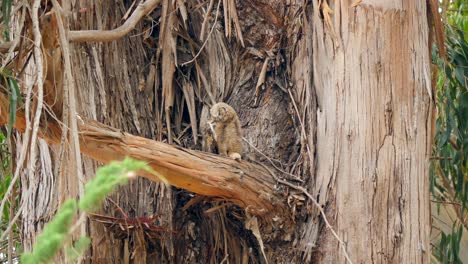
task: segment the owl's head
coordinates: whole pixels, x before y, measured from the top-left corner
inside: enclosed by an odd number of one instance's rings
[[[210,112],[212,122],[226,122],[232,119],[232,113],[235,111],[230,106],[224,103],[221,102],[216,104],[211,107]]]

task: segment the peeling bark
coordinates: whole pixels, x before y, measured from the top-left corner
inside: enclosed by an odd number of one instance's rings
[[[314,2],[311,20],[311,32],[306,34],[313,39],[313,61],[314,85],[317,92],[317,162],[314,194],[319,194],[321,203],[329,202],[328,213],[341,237],[346,240],[351,258],[355,263],[429,263],[429,241],[430,221],[429,194],[429,159],[431,151],[431,113],[432,105],[430,95],[430,65],[426,11],[426,1],[376,1],[364,1],[355,8],[350,8],[345,0],[330,6],[334,10],[333,26],[337,34],[333,35],[322,21],[319,6]],[[326,232],[321,234],[317,249],[323,253],[314,258],[320,263],[335,263],[344,261],[342,253],[332,254],[339,246],[330,233]]]
[[[376,0],[362,1],[351,7],[352,1],[263,1],[248,0],[221,7],[217,15],[217,1],[212,1],[210,15],[205,13],[210,1],[192,7],[188,1],[162,1],[163,6],[171,5],[171,22],[163,35],[159,25],[143,28],[139,23],[134,29],[139,33],[108,43],[74,44],[73,58],[80,114],[87,120],[99,120],[102,124],[86,121],[80,125],[82,150],[89,156],[104,162],[129,154],[147,161],[175,185],[204,195],[221,196],[261,216],[263,209],[293,218],[296,224],[288,239],[265,241],[265,252],[270,261],[276,263],[343,263],[345,259],[337,241],[324,226],[318,210],[302,200],[300,192],[287,190],[290,208],[286,209],[274,187],[275,181],[265,168],[243,161],[239,163],[209,154],[180,148],[147,139],[172,140],[181,146],[197,149],[195,120],[208,105],[220,101],[228,102],[238,111],[246,139],[252,144],[244,145],[246,160],[270,161],[288,173],[298,175],[297,180],[323,207],[332,226],[347,246],[346,250],[354,263],[427,263],[429,259],[429,212],[428,169],[432,131],[428,31],[425,0],[391,1]],[[118,239],[96,223],[90,223],[90,235],[104,236],[102,243],[93,241],[92,259],[96,263],[113,261],[117,263],[140,262],[212,262],[257,263],[262,261],[258,249],[258,243],[242,225],[245,218],[219,200],[207,202],[204,198],[138,178],[111,198],[134,216],[157,213],[163,215],[160,222],[181,232],[155,241],[141,241],[141,233]],[[94,2],[95,12],[80,14],[75,29],[110,29],[120,24],[125,8],[121,1],[116,9],[114,1]],[[161,60],[155,55],[160,36],[172,36],[177,40],[166,44],[172,55]],[[49,122],[43,135],[54,144],[61,131],[56,124]],[[93,175],[96,164],[87,158],[84,162],[86,174]],[[169,65],[170,79],[163,79],[161,61]],[[182,90],[180,84],[190,84],[194,94]],[[150,14],[155,21],[160,19],[161,11],[157,10]],[[106,206],[104,212],[115,214],[112,206]],[[254,88],[261,74],[263,86]],[[266,221],[262,231],[268,232],[270,222]],[[144,174],[148,179],[157,180],[154,175]],[[205,35],[201,42],[192,36]],[[120,128],[128,134],[101,124]],[[75,8],[87,6],[80,1]],[[25,127],[19,122],[16,127],[21,130]],[[145,35],[150,27],[153,36]],[[190,100],[189,111],[184,100]]]
[[[121,160],[127,156],[147,162],[157,174],[145,172],[138,172],[144,177],[157,182],[161,181],[161,177],[165,178],[169,184],[206,196],[222,197],[241,207],[246,209],[249,214],[262,216],[273,215],[288,218],[288,211],[280,196],[275,194],[275,181],[269,171],[260,166],[243,161],[239,162],[232,159],[221,157],[208,153],[175,147],[164,143],[132,135],[99,123],[80,120],[79,127],[80,150],[86,155],[98,161],[105,163],[115,160]],[[46,128],[41,130],[40,136],[50,144],[59,144],[62,130],[56,122],[48,122]],[[19,113],[14,127],[20,131],[25,131],[25,117]],[[7,113],[8,101],[5,96],[0,95],[1,113]],[[4,115],[0,120],[0,124],[4,124],[8,121]]]

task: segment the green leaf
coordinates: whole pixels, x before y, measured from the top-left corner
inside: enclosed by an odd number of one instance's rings
[[[468,65],[468,48],[466,30],[468,26],[468,19],[460,0],[450,1],[450,10],[458,10],[458,12],[448,12],[448,24],[445,29],[447,53],[447,60],[435,59],[439,68],[437,79],[437,87],[436,99],[438,114],[436,124],[434,151],[434,156],[443,157],[443,160],[433,160],[432,164],[440,167],[449,180],[454,190],[454,194],[449,193],[440,180],[435,170],[431,169],[430,189],[433,196],[438,201],[450,200],[463,205],[460,212],[463,217],[467,214],[468,200],[468,111],[468,89],[467,85]],[[439,263],[460,263],[459,254],[462,249],[460,244],[462,231],[460,221],[456,219],[449,234],[442,233],[432,253]],[[452,135],[456,140],[456,148],[448,142]],[[440,204],[436,207],[439,211]]]
[[[18,102],[21,106],[23,103],[23,101],[21,93],[16,79],[11,77],[9,79],[10,86],[13,86],[15,93],[17,97]]]
[[[13,82],[11,78],[8,78],[9,82],[8,81],[11,92],[9,100],[9,105],[10,109],[8,127],[7,134],[7,138],[10,138],[12,133],[13,125],[16,121],[16,113],[18,97],[17,94],[18,89],[16,88],[15,87],[16,82]]]
[[[458,68],[455,68],[455,75],[457,80],[460,84],[464,85],[466,81],[465,79],[467,75],[466,76],[464,68],[460,67],[456,67]]]
[[[5,29],[4,34],[6,41],[10,41],[9,31],[11,15],[12,1],[10,0],[2,0],[2,11],[3,19],[5,23]]]

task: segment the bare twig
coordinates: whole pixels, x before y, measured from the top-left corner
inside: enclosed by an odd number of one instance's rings
[[[12,259],[13,255],[13,246],[14,248],[13,241],[14,237],[13,236],[13,230],[11,229],[8,233],[8,248],[7,252],[8,258],[8,263],[13,263]],[[14,195],[10,201],[9,215],[13,215],[15,212],[15,197]],[[10,142],[11,144],[11,141]]]
[[[29,112],[30,114],[30,106],[32,91],[33,83],[28,88],[26,93],[25,104],[25,123],[26,121],[25,127],[27,128],[24,135],[22,144],[21,145],[20,156],[17,163],[14,176],[8,187],[7,191],[5,192],[4,197],[0,205],[0,212],[3,212],[4,206],[9,197],[12,190],[14,186],[14,183],[18,180],[20,172],[23,166],[27,153],[27,149],[29,145],[29,142],[31,130],[29,129],[31,125],[30,117]],[[0,214],[0,223],[3,217],[3,214]]]
[[[352,264],[353,263],[347,253],[346,247],[346,243],[342,240],[334,230],[330,223],[329,222],[324,211],[322,207],[314,197],[304,188],[303,187],[292,184],[286,181],[281,179],[277,179],[278,182],[300,191],[306,195],[314,204],[319,210],[326,225],[336,239],[340,244],[341,248],[343,249],[344,255],[347,261]]]
[[[301,127],[301,145],[305,145],[306,147],[307,153],[310,159],[312,158],[312,154],[313,154],[310,150],[310,148],[308,142],[305,142],[306,136],[306,132],[304,124],[299,112],[297,105],[292,94],[291,89],[288,88],[288,93],[292,102],[298,119]],[[307,111],[303,111],[305,116],[305,112]]]
[[[109,30],[89,30],[69,31],[69,40],[72,42],[108,42],[116,40],[124,36],[134,29],[138,22],[146,15],[152,11],[160,4],[161,0],[146,0],[146,1],[138,5],[128,20],[121,26],[115,29]]]
[[[79,140],[78,137],[78,128],[76,114],[75,89],[74,81],[73,76],[71,69],[71,65],[69,47],[69,43],[66,38],[66,34],[61,14],[56,13],[57,22],[59,31],[60,44],[62,51],[64,61],[65,75],[66,76],[64,85],[68,91],[69,107],[70,129],[71,139],[72,137],[71,151],[75,159],[75,167],[78,180],[78,184],[80,197],[84,195],[84,181],[82,168],[82,164]],[[57,0],[51,0],[56,10],[61,10],[61,7]],[[86,234],[84,226],[82,229],[82,235]]]
[[[281,198],[281,194],[275,194],[273,190],[276,182],[264,168],[246,161],[239,162],[232,159],[211,154],[172,146],[164,143],[129,134],[95,121],[79,121],[80,148],[82,153],[98,161],[106,163],[115,160],[120,160],[127,156],[144,161],[153,169],[153,173],[142,171],[137,174],[150,180],[159,182],[166,178],[168,183],[179,188],[183,188],[207,196],[223,197],[244,209],[248,206],[252,215],[264,215],[273,213],[286,219],[289,212]],[[46,128],[42,129],[40,135],[50,144],[59,144],[61,136],[61,127],[51,119]],[[22,111],[17,111],[17,120],[13,126],[20,132],[24,132],[25,126],[25,118]],[[9,104],[8,99],[4,93],[0,92],[0,111],[5,114]],[[8,117],[0,114],[0,124],[8,123]],[[272,195],[277,197],[272,200]]]
[[[257,148],[250,142],[245,138],[243,137],[242,139],[250,145],[248,146],[250,146],[261,155],[270,162],[271,165],[277,170],[283,173],[292,177],[293,178],[289,180],[293,180],[297,181],[302,182],[304,181],[298,176],[285,171],[275,165],[273,161],[280,163],[278,160],[271,158],[265,154]],[[263,166],[263,164],[259,163],[260,164]]]
[[[196,55],[190,60],[181,64],[183,66],[191,63],[195,61],[199,55],[200,55],[208,41],[213,32],[217,22],[219,13],[220,3],[221,5],[221,0],[219,0],[217,7],[216,13],[215,20],[211,29],[208,36],[204,42],[202,46]]]
[[[10,192],[12,191],[16,181],[18,180],[20,171],[23,166],[24,162],[26,159],[27,148],[29,145],[29,138],[31,130],[27,129],[23,139],[23,143],[21,146],[20,156],[17,165],[16,163],[15,173],[11,182],[8,188],[3,197],[3,199],[0,205],[0,212],[2,212],[6,202],[10,196]],[[32,90],[33,85],[32,85],[27,88],[25,102],[26,122],[26,127],[31,127],[29,116],[29,114]],[[20,24],[21,30],[24,23],[25,13],[24,9],[20,18]],[[4,214],[0,213],[0,222],[2,222],[3,215]],[[17,35],[20,35],[21,31],[17,31]],[[12,45],[17,45],[16,40]]]
[[[64,84],[65,88],[64,90],[68,91],[70,122],[70,127],[72,139],[72,143],[76,161],[77,165],[77,175],[80,181],[79,185],[80,189],[80,195],[83,195],[83,185],[84,181],[82,173],[81,162],[81,158],[79,146],[77,123],[76,112],[75,92],[75,88],[73,76],[71,69],[70,53],[69,48],[69,44],[66,38],[66,33],[63,21],[61,14],[56,11],[57,22],[59,31],[60,46],[61,46],[64,62],[66,80]],[[57,10],[61,10],[61,6],[56,0],[52,0],[54,6]]]
[[[9,234],[10,231],[18,219],[21,214],[22,211],[24,206],[24,203],[22,203],[20,207],[17,210],[17,212],[13,218],[14,219],[11,219],[7,228],[2,234],[0,237],[0,240],[3,240],[7,234]],[[31,191],[31,187],[29,187],[25,195],[24,193],[23,195],[28,196],[30,196],[29,195]]]
[[[82,212],[79,217],[79,218],[75,224],[71,227],[68,233],[69,235],[73,235],[73,234],[86,220],[86,218],[87,214],[83,212]]]
[[[44,75],[43,70],[43,55],[41,45],[42,38],[39,26],[39,22],[38,13],[41,1],[39,0],[34,0],[31,13],[34,44],[33,51],[35,63],[36,74],[37,100],[37,104],[34,116],[32,127],[31,143],[30,147],[28,172],[30,177],[34,177],[36,166],[36,161],[35,161],[37,154],[36,155],[37,149],[36,142],[38,137],[39,125],[40,120],[42,112],[43,104],[43,85],[44,81],[43,79]]]
[[[22,35],[21,37],[21,32],[23,29],[25,18],[25,14],[26,12],[22,3],[20,2],[19,2],[17,8],[16,6],[12,13],[16,15],[19,10],[19,9],[23,8],[23,10],[19,18],[18,25],[17,29],[15,33],[15,37],[13,41],[0,44],[0,53],[3,53],[8,52],[5,58],[2,62],[2,67],[5,67],[6,65],[14,55],[14,52],[18,50],[18,45],[20,42]]]
[[[357,6],[360,5],[363,0],[356,0],[355,3],[354,1],[350,7],[352,8]]]
[[[83,230],[85,230],[86,226],[86,222],[87,214],[84,212],[82,212],[79,217],[79,218],[75,224],[71,227],[68,233],[69,235],[73,235],[73,233],[77,230],[75,229],[81,228],[81,235],[84,237],[86,235]],[[77,260],[77,264],[82,263],[82,261],[83,255],[80,254]]]
[[[26,118],[26,132],[23,143],[18,164],[16,168],[14,177],[4,197],[0,206],[0,212],[2,211],[7,198],[19,176],[20,169],[22,168],[27,152],[27,147],[30,146],[29,165],[29,174],[32,177],[35,170],[36,144],[37,137],[39,126],[40,116],[42,111],[43,99],[43,70],[41,44],[41,36],[39,27],[38,12],[40,4],[40,0],[35,0],[33,4],[31,17],[33,24],[34,48],[35,66],[37,71],[36,78],[37,76],[36,82],[38,90],[37,95],[37,103],[36,112],[34,116],[34,120],[31,138],[31,144],[29,144],[29,135],[31,126],[29,117],[30,101],[33,84],[29,87],[27,94],[25,110]],[[24,206],[23,202],[12,220],[11,219],[8,227],[0,238],[1,241],[7,233],[8,234],[19,217]],[[28,196],[30,194],[32,185],[24,195]],[[2,217],[2,214],[0,214],[0,221]]]
[[[12,228],[18,219],[21,213],[22,207],[24,206],[21,206],[12,220],[10,220],[10,222],[6,230],[5,230],[0,238],[0,240],[3,240],[6,235],[9,234]]]
[[[324,211],[322,207],[314,197],[304,188],[300,186],[295,185],[285,180],[281,179],[275,175],[273,171],[263,164],[262,163],[258,163],[266,169],[276,181],[292,188],[300,191],[306,195],[314,204],[318,209],[319,210],[326,225],[340,244],[344,252],[345,257],[349,263],[353,263],[347,253],[346,248],[346,243],[343,241],[341,239],[335,231],[329,222]]]
[[[447,204],[461,206],[462,206],[461,203],[456,202],[444,201],[440,201],[431,199],[431,201],[430,199],[431,203],[434,203]]]
[[[210,0],[210,3],[205,15],[204,21],[203,21],[200,33],[200,35],[199,39],[202,40],[204,39],[205,32],[206,30],[206,26],[214,4],[214,0]]]
[[[444,187],[447,191],[449,194],[451,199],[453,199],[455,196],[455,192],[452,186],[449,181],[448,177],[445,174],[440,167],[440,164],[436,164],[436,173],[441,180]]]
[[[24,141],[21,148],[20,152],[20,156],[17,164],[13,178],[8,187],[0,204],[0,212],[3,212],[6,201],[9,199],[10,193],[19,177],[19,173],[23,165],[26,158],[27,148],[29,145],[30,129],[27,129],[24,137]],[[26,127],[30,127],[29,111],[30,109],[30,100],[32,92],[32,85],[27,89],[25,101],[26,123]],[[16,46],[19,41],[20,35],[25,18],[25,12],[24,8],[20,18],[19,25],[18,29],[14,43],[11,45]],[[0,223],[4,214],[0,213]],[[10,51],[11,54],[15,48],[14,47]],[[10,56],[8,54],[7,58]]]
[[[264,61],[260,74],[258,78],[255,90],[255,97],[254,104],[257,105],[257,100],[259,96],[260,90],[260,89],[265,82],[267,69],[268,67],[269,58],[267,56]]]

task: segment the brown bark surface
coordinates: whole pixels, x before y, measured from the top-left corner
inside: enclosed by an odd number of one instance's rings
[[[354,263],[429,263],[429,231],[430,227],[428,177],[432,122],[432,112],[426,0],[394,1],[375,0],[363,1],[353,8],[351,1],[220,1],[191,2],[163,0],[148,20],[138,23],[130,34],[114,42],[74,44],[72,60],[77,88],[78,111],[84,120],[95,120],[125,132],[92,122],[80,123],[82,152],[102,162],[127,155],[146,160],[176,186],[204,195],[224,197],[239,206],[250,209],[262,208],[285,215],[289,213],[295,223],[294,230],[278,235],[266,235],[288,226],[275,226],[275,217],[265,217],[260,223],[267,257],[271,263],[344,263],[347,254]],[[102,214],[119,217],[116,207],[134,217],[161,214],[158,224],[176,232],[153,237],[140,230],[121,237],[92,220],[89,224],[90,236],[95,238],[90,256],[93,263],[170,263],[220,263],[228,260],[235,263],[261,263],[263,259],[259,242],[244,225],[247,216],[244,211],[227,205],[223,200],[198,197],[188,192],[138,178],[113,195],[103,207]],[[199,130],[200,117],[210,104],[219,101],[227,102],[238,111],[246,142],[243,147],[246,161],[240,163],[188,149],[200,149]],[[105,0],[93,3],[95,12],[82,12],[72,23],[72,30],[99,30],[114,29],[132,3]],[[330,230],[324,226],[319,210],[299,191],[285,188],[289,209],[284,209],[269,170],[252,163],[272,164],[305,188],[318,200],[333,228],[346,245],[346,253]],[[50,142],[59,143],[61,128],[51,122],[45,135]],[[51,191],[56,174],[48,174],[49,178],[31,182]],[[97,163],[85,158],[83,166],[88,179],[93,175]],[[30,195],[30,204],[44,205],[51,198]],[[73,176],[62,175],[70,190]],[[73,9],[89,8],[85,3],[77,2]],[[43,145],[42,157],[51,156]],[[31,230],[25,237],[34,237],[36,230]],[[149,139],[171,143],[177,147]],[[153,181],[155,176],[143,175]]]
[[[429,194],[429,159],[431,152],[431,100],[430,65],[426,11],[426,1],[377,1],[364,1],[355,8],[350,8],[346,1],[341,1],[333,6],[334,14],[332,18],[333,34],[322,21],[318,5],[313,5],[310,31],[305,35],[313,39],[311,56],[314,85],[317,92],[317,131],[315,184],[311,187],[314,194],[320,194],[321,203],[331,202],[328,211],[340,236],[346,240],[348,252],[355,263],[429,263],[429,243],[430,221]],[[329,254],[338,247],[335,238],[322,232],[318,250],[324,252],[315,258],[321,263],[344,262],[343,254]]]
[[[245,209],[250,215],[285,217],[290,218],[282,196],[274,190],[275,180],[272,175],[272,171],[260,166],[243,161],[238,161],[208,153],[175,147],[164,143],[128,134],[114,128],[95,122],[79,120],[79,129],[80,148],[83,154],[99,162],[106,163],[116,160],[122,160],[127,156],[146,162],[156,173],[138,172],[144,177],[154,182],[166,181],[170,185],[202,195],[223,198]],[[57,122],[48,122],[46,127],[41,131],[40,136],[50,144],[59,144],[61,139],[61,129]],[[14,127],[23,133],[26,126],[24,115],[19,113]],[[0,113],[8,112],[8,99],[0,93]],[[5,125],[8,121],[4,114],[0,119],[0,125]],[[284,221],[280,219],[276,221]]]

